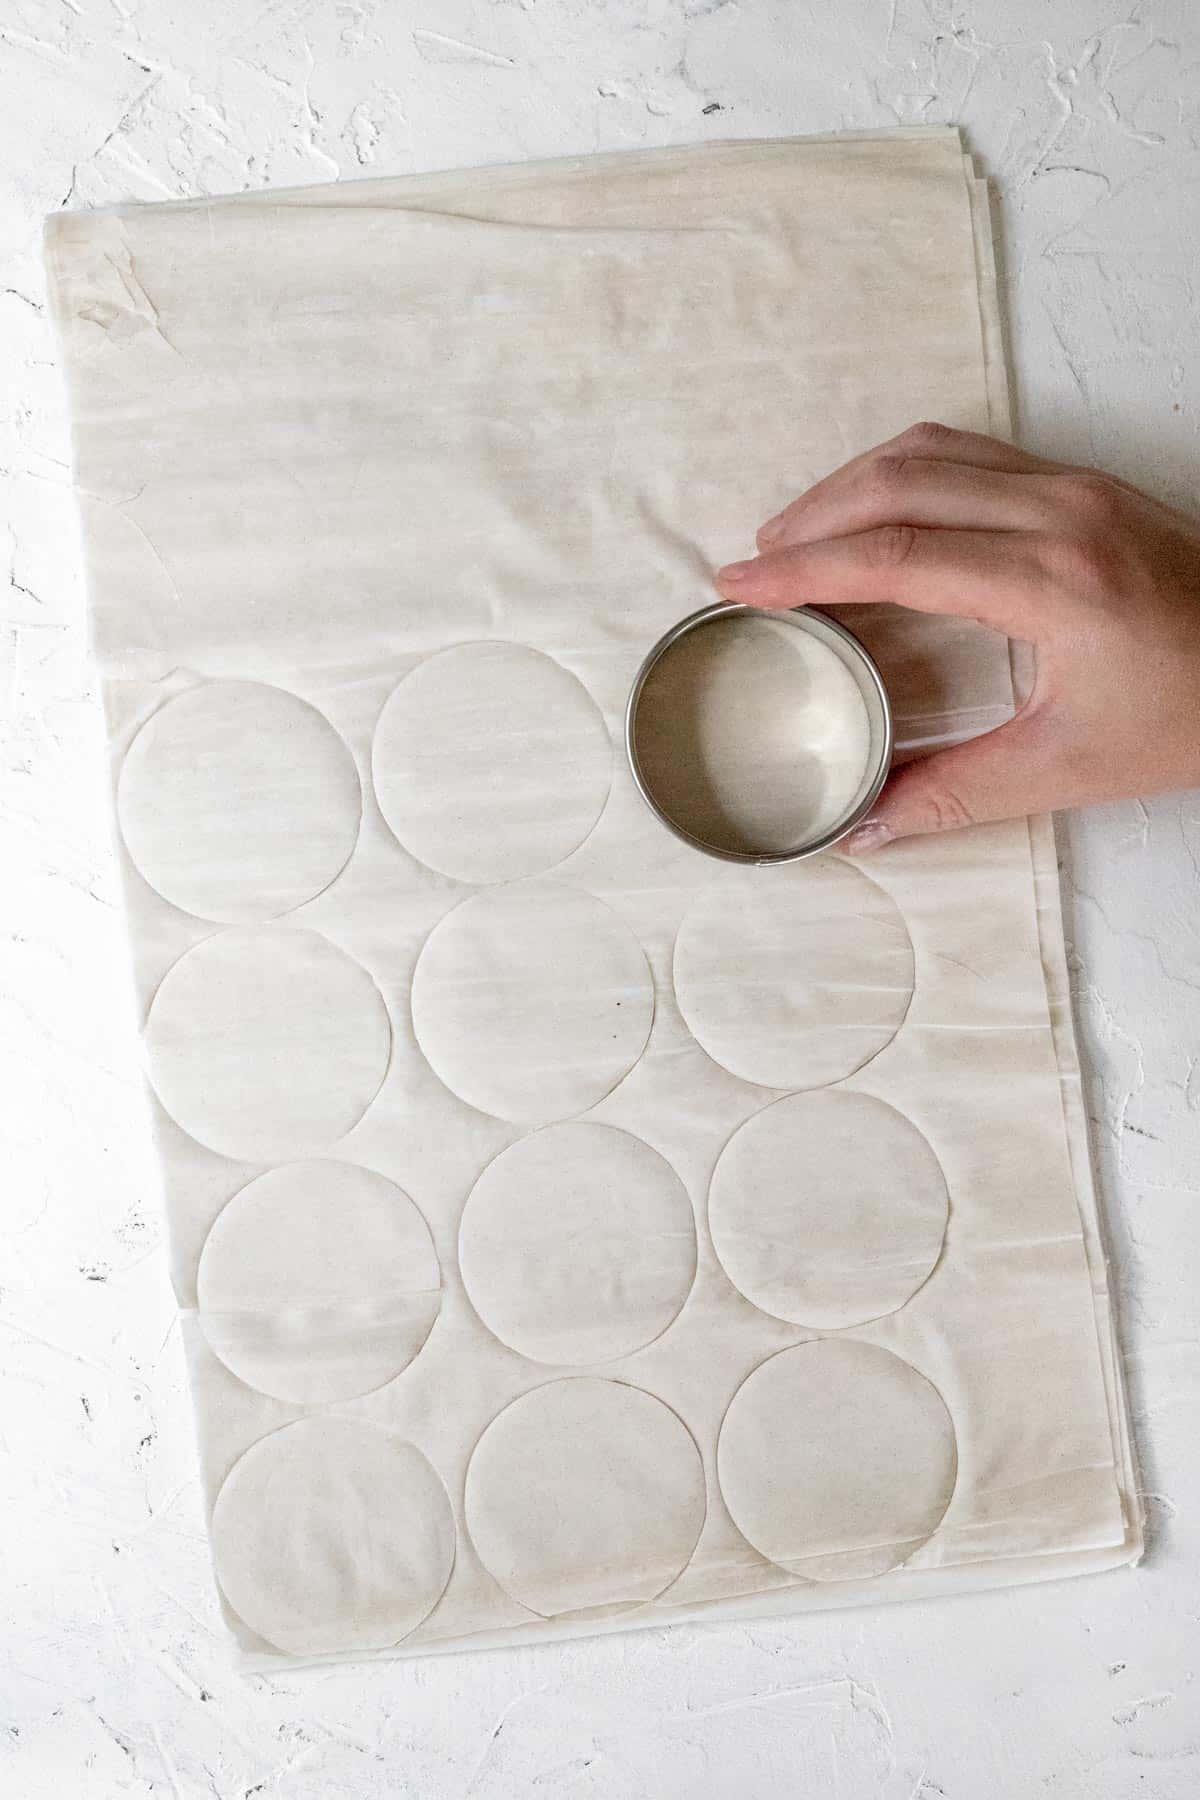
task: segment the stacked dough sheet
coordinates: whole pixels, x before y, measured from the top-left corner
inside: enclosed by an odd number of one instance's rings
[[[620,747],[622,707],[646,649],[710,596],[710,568],[749,549],[755,523],[830,467],[920,417],[1006,429],[986,204],[952,131],[686,149],[56,217],[47,244],[68,377],[120,858],[219,1589],[245,1664],[447,1650],[694,1619],[868,1603],[1095,1570],[1136,1558],[1140,1531],[1080,1100],[1049,822],[1011,823],[893,847],[861,867],[838,855],[765,870],[718,863],[674,840],[638,799]],[[878,609],[850,620],[883,659],[907,752],[996,724],[1014,704],[1009,645],[978,627]]]

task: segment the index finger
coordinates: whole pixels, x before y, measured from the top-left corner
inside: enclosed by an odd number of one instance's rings
[[[1014,636],[1037,637],[1038,599],[1047,578],[1038,556],[1034,533],[930,529],[893,525],[841,537],[788,546],[718,570],[714,583],[725,598],[758,608],[781,609],[804,605],[837,605],[891,601],[914,610],[967,617]]]
[[[1003,440],[930,422],[921,422],[911,426],[897,436],[880,443],[832,471],[764,523],[758,533],[758,545],[764,549],[784,533],[795,511],[838,490],[882,459],[934,460],[1002,474],[1042,474],[1057,471],[1061,466],[1024,451]]]

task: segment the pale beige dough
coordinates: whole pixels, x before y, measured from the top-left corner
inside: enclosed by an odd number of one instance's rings
[[[877,1098],[852,1092],[823,1091],[784,1098],[755,1115],[735,1133],[717,1163],[709,1193],[709,1224],[717,1254],[733,1284],[763,1311],[791,1322],[821,1329],[842,1329],[893,1312],[911,1298],[934,1270],[944,1242],[949,1203],[945,1178],[927,1139],[900,1113]]]
[[[845,1581],[877,1576],[905,1562],[937,1529],[953,1494],[958,1460],[953,1422],[940,1394],[922,1374],[890,1352],[854,1339],[816,1340],[780,1352],[755,1369],[734,1395],[721,1428],[717,1459],[721,1492],[732,1517],[749,1542],[772,1562],[809,1581]]]
[[[369,1393],[403,1371],[422,1349],[441,1304],[441,1273],[429,1229],[410,1197],[383,1176],[347,1163],[317,1160],[274,1169],[252,1181],[229,1201],[211,1229],[200,1258],[197,1281],[201,1321],[208,1343],[230,1370],[259,1391],[293,1403],[320,1404]]]
[[[914,954],[902,916],[890,897],[870,878],[841,858],[825,857],[780,867],[739,872],[703,891],[685,915],[675,946],[674,979],[679,1007],[694,1036],[715,1061],[742,1079],[769,1087],[814,1088],[839,1080],[865,1065],[896,1036],[908,1009],[914,985]]]
[[[564,884],[538,881],[515,884],[470,897],[438,924],[422,949],[412,984],[412,1017],[417,1038],[434,1071],[456,1095],[482,1111],[519,1122],[540,1123],[587,1109],[616,1086],[643,1051],[653,1017],[653,985],[643,950],[615,912],[594,897]]]
[[[705,1483],[699,1451],[687,1427],[665,1403],[636,1387],[591,1376],[553,1381],[516,1399],[490,1424],[473,1453],[467,1472],[466,1519],[473,1543],[489,1572],[509,1595],[543,1618],[634,1606],[660,1595],[687,1565],[705,1518]]]
[[[645,1143],[627,1133],[594,1123],[553,1124],[508,1148],[484,1170],[470,1195],[460,1229],[459,1260],[467,1292],[484,1323],[504,1342],[535,1361],[569,1365],[603,1362],[639,1349],[665,1331],[687,1297],[696,1267],[695,1225],[688,1195],[670,1165]]]
[[[327,1416],[301,1419],[258,1440],[236,1462],[217,1493],[211,1529],[217,1577],[227,1601],[246,1624],[275,1648],[297,1656],[385,1649],[398,1643],[432,1611],[448,1582],[455,1556],[455,1529],[447,1492],[422,1452],[399,1435],[363,1421]]]
[[[182,1323],[199,1425],[202,1480],[244,1667],[280,1670],[296,1657],[538,1644],[594,1630],[848,1605],[1082,1572],[1137,1557],[1139,1508],[1072,1045],[1052,834],[1023,820],[890,845],[860,873],[845,859],[745,872],[681,844],[644,806],[615,743],[622,708],[650,647],[710,598],[712,569],[751,550],[755,525],[829,470],[921,417],[1004,432],[996,291],[977,190],[954,131],[931,128],[825,140],[728,144],[56,215],[47,235],[84,511],[91,624],[129,860],[127,906],[159,1117],[172,1280],[195,1296],[203,1233],[238,1191],[201,1286],[209,1301],[277,1276],[245,1195],[263,1171],[321,1157],[360,1165],[412,1196],[441,1250],[444,1303],[418,1355],[390,1378],[412,1341],[357,1338],[377,1271],[406,1303],[410,1289],[372,1198],[362,1245],[334,1242],[319,1203],[311,1220],[342,1350],[308,1313],[306,1226],[279,1251],[296,1316],[255,1350],[187,1307]],[[754,1211],[713,1189],[718,1242],[753,1305],[722,1271],[701,1218],[692,1286],[667,1189],[632,1149],[620,1189],[594,1139],[571,1138],[554,1188],[500,1183],[521,1229],[542,1193],[543,1244],[529,1244],[524,1317],[512,1249],[462,1237],[465,1292],[454,1253],[471,1188],[530,1128],[603,1126],[660,1152],[701,1210],[725,1146],[736,1171],[771,1100],[849,1080],[894,1108],[811,1156],[810,1187],[761,1180],[783,1230],[805,1222],[809,1270],[731,1244]],[[1010,648],[974,622],[847,605],[844,620],[881,656],[906,750],[955,741],[1012,714]],[[738,792],[753,827],[792,832],[786,736],[745,737]],[[836,1209],[811,1214],[836,1147],[846,1202],[868,1233],[854,1280],[839,1275]],[[939,1208],[928,1166],[892,1121],[902,1115],[926,1132],[950,1186],[950,1226],[933,1276],[899,1304],[935,1247]],[[563,1269],[575,1182],[611,1212],[580,1239],[597,1291]],[[188,727],[179,762],[150,753],[220,689],[240,738]],[[896,1299],[896,1310],[842,1338],[771,1355],[807,1333],[801,1311],[845,1320]],[[648,1240],[623,1229],[645,1172],[645,1216],[668,1228],[661,1285]],[[340,1394],[354,1377],[384,1382],[353,1399],[284,1401],[254,1384]],[[295,756],[278,751],[248,691],[296,723]],[[620,1349],[619,1363],[538,1365],[513,1345],[564,1357]],[[870,1189],[894,1149],[890,1236]],[[783,648],[763,670],[790,725]],[[453,1561],[447,1495],[471,1528]],[[188,746],[222,770],[217,792]]]
[[[164,977],[151,1003],[145,1033],[149,1077],[167,1113],[199,1142],[227,1156],[252,1162],[284,1160],[329,1149],[363,1117],[387,1071],[391,1040],[388,1012],[374,980],[360,964],[315,931],[290,927],[232,928],[206,939],[182,955]]]
[[[197,916],[225,923],[245,923],[276,918],[316,896],[336,878],[353,851],[360,821],[361,793],[353,758],[346,744],[320,712],[291,693],[257,681],[215,681],[190,688],[166,701],[139,730],[125,756],[118,783],[117,808],[122,838],[139,872],[167,901]]]
[[[385,704],[374,735],[372,763],[376,795],[388,824],[401,844],[427,866],[467,882],[497,882],[540,873],[562,860],[587,837],[604,807],[611,779],[612,749],[602,717],[581,683],[552,658],[520,644],[485,642],[455,646],[418,665],[396,687]]]

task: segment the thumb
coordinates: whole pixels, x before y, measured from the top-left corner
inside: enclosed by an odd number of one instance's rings
[[[977,738],[905,765],[893,774],[867,820],[845,839],[842,848],[849,854],[869,853],[894,839],[961,828],[976,823],[1019,817],[1062,804],[1061,779],[1048,745],[1044,719],[1039,712],[1026,710],[1000,727]]]

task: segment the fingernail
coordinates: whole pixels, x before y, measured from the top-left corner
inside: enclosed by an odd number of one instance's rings
[[[869,820],[850,833],[844,841],[844,848],[848,854],[868,854],[882,847],[892,836],[891,830],[886,823],[880,820]]]
[[[730,564],[718,570],[715,579],[718,584],[733,583],[744,579],[751,569],[752,565],[750,561],[743,561]]]
[[[780,534],[784,528],[785,520],[784,515],[780,514],[769,519],[759,528],[758,535],[759,539],[764,542],[773,542]]]

